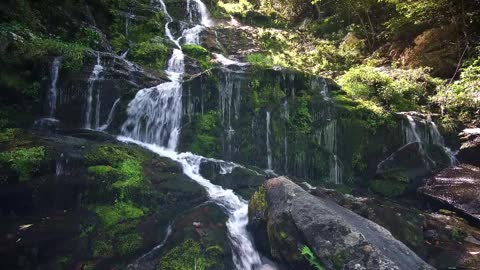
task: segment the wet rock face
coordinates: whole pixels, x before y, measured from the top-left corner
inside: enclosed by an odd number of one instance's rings
[[[109,269],[127,264],[129,260],[142,254],[160,243],[165,235],[167,225],[185,211],[190,211],[208,200],[204,189],[183,174],[180,165],[166,158],[162,158],[138,147],[119,143],[113,137],[103,133],[84,130],[61,130],[62,135],[29,133],[16,131],[14,141],[0,143],[1,154],[43,147],[45,155],[37,166],[28,171],[19,171],[9,163],[0,162],[0,220],[0,258],[5,269],[72,269],[96,265],[100,269]],[[197,216],[193,220],[208,224]],[[126,186],[117,185],[122,181]]]
[[[114,54],[106,53],[99,53],[99,55],[91,55],[88,60],[82,71],[74,74],[60,74],[58,89],[58,97],[56,117],[60,120],[61,125],[66,128],[76,128],[85,127],[86,117],[88,104],[90,98],[91,122],[93,129],[97,120],[97,109],[98,111],[98,122],[100,126],[106,124],[112,109],[116,101],[120,98],[119,105],[115,108],[116,114],[113,115],[111,130],[117,131],[119,127],[125,119],[122,115],[126,110],[129,101],[134,97],[138,90],[154,86],[164,81],[161,74],[150,74],[138,66],[127,61]],[[98,59],[102,68],[97,77],[93,81],[93,71]]]
[[[257,207],[262,204],[258,198],[251,203],[249,209],[257,218],[252,223],[252,227],[257,229],[262,216],[266,224],[272,256],[284,262],[293,269],[314,269],[313,265],[317,264],[329,269],[433,269],[382,227],[338,205],[327,197],[316,197],[310,194],[286,178],[280,177],[268,180],[264,186],[264,199],[266,207]]]
[[[421,193],[434,200],[442,203],[471,219],[476,223],[480,225],[480,168],[464,164],[459,166],[446,169],[431,177],[424,186],[419,189]]]
[[[231,189],[248,199],[255,191],[259,187],[263,184],[266,179],[266,176],[255,171],[244,167],[225,167],[225,165],[218,162],[210,161],[203,162],[200,167],[200,172],[202,176],[210,180],[213,184],[221,186],[224,188]]]
[[[428,145],[418,142],[414,142],[404,146],[395,152],[389,157],[378,165],[376,175],[376,179],[371,186],[373,190],[383,195],[400,195],[409,190],[415,190],[420,184],[423,178],[440,169],[447,167],[449,164],[449,160],[441,146],[437,145]],[[391,189],[385,188],[385,186],[393,187]],[[397,189],[393,189],[394,184]]]

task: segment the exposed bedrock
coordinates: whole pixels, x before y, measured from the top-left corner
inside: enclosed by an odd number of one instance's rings
[[[249,206],[250,224],[255,236],[263,232],[268,234],[263,239],[268,240],[272,257],[283,262],[292,269],[318,269],[322,267],[329,269],[433,269],[406,246],[397,240],[384,228],[338,205],[328,197],[315,197],[285,177],[278,177],[267,181],[263,187],[253,196]],[[265,244],[260,243],[260,247],[266,248]],[[262,241],[262,237],[256,238],[258,242]]]

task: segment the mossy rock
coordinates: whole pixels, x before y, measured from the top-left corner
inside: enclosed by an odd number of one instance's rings
[[[200,242],[189,239],[175,247],[165,254],[161,259],[157,269],[162,270],[185,270],[196,269],[200,270],[213,269],[223,269],[221,260],[224,252],[223,248],[216,246],[212,246],[205,248],[203,248]]]

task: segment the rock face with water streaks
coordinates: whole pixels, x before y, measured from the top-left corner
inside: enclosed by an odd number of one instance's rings
[[[286,178],[281,177],[268,180],[264,186],[263,194],[256,194],[250,205],[251,226],[257,231],[259,225],[266,225],[272,256],[286,263],[293,269],[306,269],[310,268],[308,260],[329,269],[339,268],[344,269],[433,269],[403,244],[397,240],[384,228],[338,205],[329,198],[316,197],[310,194]]]
[[[110,53],[100,53],[89,58],[81,73],[67,74],[59,78],[58,88],[58,108],[55,117],[59,119],[62,126],[69,128],[87,127],[93,129],[97,129],[108,122],[108,117],[116,101],[120,98],[123,98],[113,113],[111,129],[113,131],[118,130],[119,126],[124,120],[127,103],[122,100],[128,100],[133,98],[138,89],[152,86],[165,80],[164,76],[160,74],[154,74],[147,72],[138,66]]]

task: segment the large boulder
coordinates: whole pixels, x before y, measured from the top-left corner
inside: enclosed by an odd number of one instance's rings
[[[421,193],[437,201],[447,205],[452,209],[462,214],[471,219],[476,223],[480,224],[480,168],[469,165],[463,164],[462,165],[446,169],[431,177],[424,186],[419,189]]]
[[[480,258],[476,252],[480,249],[480,228],[474,226],[452,211],[435,208],[425,208],[420,209],[413,206],[419,203],[417,201],[413,205],[406,200],[396,201],[383,199],[375,197],[357,197],[329,189],[317,187],[308,189],[311,194],[320,197],[328,196],[340,205],[380,225],[390,231],[394,237],[406,245],[429,264],[438,269],[456,268],[461,269],[480,269]]]
[[[462,144],[458,153],[457,157],[460,162],[469,164],[477,166],[480,166],[480,128],[475,128],[473,129],[464,129],[459,135],[460,139],[461,137]]]
[[[254,231],[267,231],[272,256],[288,265],[292,269],[317,269],[321,267],[328,269],[434,269],[403,244],[397,240],[384,228],[338,205],[327,197],[315,197],[285,177],[278,177],[267,181],[261,191],[256,193],[249,204],[249,217],[251,227]]]

